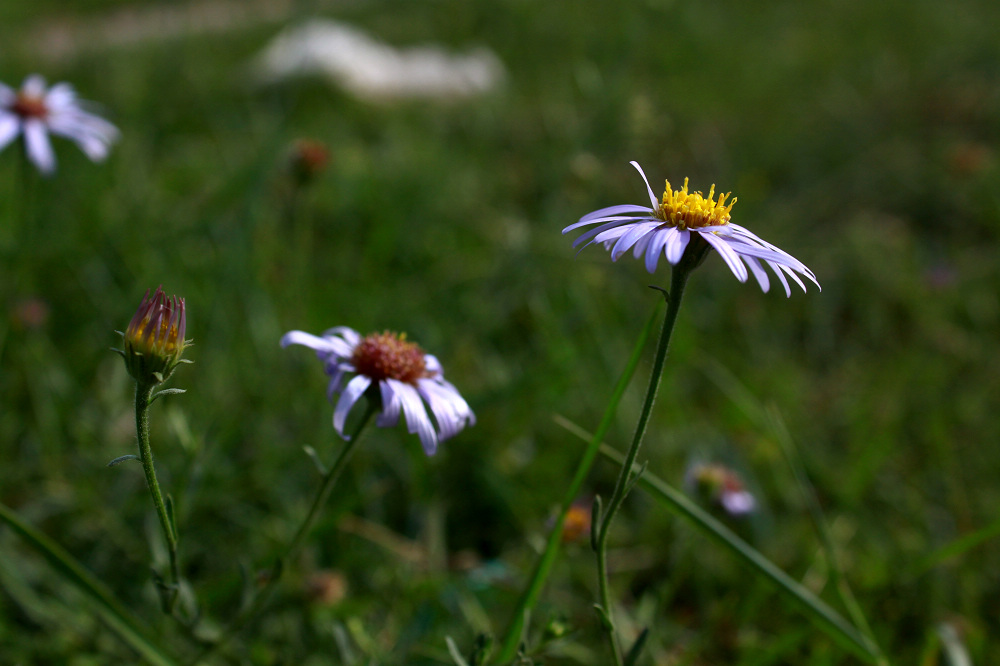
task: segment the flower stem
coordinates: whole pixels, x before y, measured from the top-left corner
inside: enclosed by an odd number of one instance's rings
[[[672,334],[680,308],[683,294],[692,267],[688,262],[683,261],[673,267],[671,285],[663,326],[654,359],[646,395],[633,438],[610,500],[607,504],[596,530],[595,546],[597,562],[599,591],[599,609],[616,666],[620,666],[624,663],[619,639],[614,625],[607,574],[607,539],[611,525],[622,503],[633,485],[632,468],[637,456],[653,406]]]
[[[282,557],[275,562],[265,585],[254,597],[250,603],[228,626],[219,639],[197,656],[191,665],[200,664],[211,654],[225,645],[263,609],[276,587],[285,567],[285,563],[295,558],[316,521],[322,508],[326,503],[335,485],[352,454],[357,448],[363,430],[380,406],[377,402],[369,399],[363,416],[344,446],[333,465],[327,472],[307,514],[292,540],[286,548]]]
[[[616,384],[598,427],[579,462],[574,476],[564,496],[559,514],[551,528],[545,549],[537,562],[530,581],[519,600],[502,641],[501,646],[495,661],[502,664],[511,661],[521,640],[527,612],[534,608],[547,578],[558,556],[566,517],[573,503],[579,495],[583,484],[592,467],[602,441],[613,422],[620,401],[636,370],[644,347],[650,336],[658,315],[658,309],[653,310],[637,341],[627,364]]]
[[[161,586],[161,597],[165,614],[172,614],[174,604],[178,596],[180,576],[177,555],[178,543],[176,530],[163,498],[157,479],[149,439],[149,408],[155,383],[138,382],[136,386],[135,401],[136,427],[140,461],[142,465],[146,480],[168,549],[170,565],[170,586]]]

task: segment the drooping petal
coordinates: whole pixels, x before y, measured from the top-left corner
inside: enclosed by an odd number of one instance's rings
[[[761,265],[759,260],[753,256],[743,255],[743,259],[758,282],[763,292],[766,293],[769,291],[769,279],[767,273]]]
[[[718,253],[724,260],[730,269],[740,282],[745,282],[748,277],[748,272],[746,267],[740,259],[738,253],[731,248],[724,239],[711,232],[699,234],[716,249]]]
[[[650,242],[646,249],[645,262],[645,266],[647,270],[651,274],[655,272],[660,256],[663,254],[665,245],[670,238],[672,229],[661,229],[650,234]]]
[[[455,435],[468,425],[475,424],[475,418],[468,405],[455,388],[443,380],[422,379],[417,382],[417,389],[433,413],[438,426],[438,441],[443,441]]]
[[[432,455],[436,452],[438,441],[437,436],[430,418],[417,390],[413,386],[394,380],[386,380],[394,382],[394,388],[402,403],[402,410],[406,421],[408,433],[417,434],[427,455]]]
[[[48,175],[53,173],[56,165],[55,156],[44,125],[42,121],[33,118],[24,121],[23,130],[27,153],[29,158],[43,174]]]
[[[379,382],[380,393],[382,400],[382,411],[376,420],[376,425],[380,427],[390,427],[395,426],[398,422],[402,404],[398,393],[395,389],[396,380],[385,380]]]
[[[370,385],[372,380],[368,377],[363,375],[357,375],[348,382],[343,391],[334,411],[333,420],[333,424],[335,429],[343,438],[348,439],[343,430],[347,415],[353,406],[364,393]]]

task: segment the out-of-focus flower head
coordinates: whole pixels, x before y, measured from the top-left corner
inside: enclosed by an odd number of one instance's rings
[[[176,296],[167,297],[160,286],[151,297],[148,290],[124,334],[124,356],[127,369],[132,377],[141,384],[156,384],[164,382],[181,362],[184,349],[191,343],[184,338],[186,330],[185,300]]]
[[[805,292],[806,288],[796,273],[801,274],[819,287],[813,272],[798,260],[739,225],[731,222],[731,210],[736,199],[726,202],[729,192],[715,200],[715,185],[705,197],[701,192],[689,192],[687,178],[681,190],[673,190],[668,180],[661,202],[657,201],[641,167],[634,161],[630,163],[642,174],[650,199],[651,207],[628,204],[617,205],[593,211],[563,230],[563,234],[588,225],[598,225],[577,238],[572,245],[585,247],[592,243],[603,243],[615,261],[631,248],[636,259],[644,255],[647,272],[654,273],[661,256],[665,256],[670,264],[679,264],[686,251],[700,258],[709,247],[716,250],[739,281],[745,282],[751,272],[765,293],[769,288],[769,278],[761,263],[768,265],[782,284],[788,297],[792,294],[785,276],[791,277]]]
[[[687,475],[687,485],[693,489],[703,498],[719,505],[728,513],[733,516],[740,516],[753,512],[756,507],[756,501],[752,494],[746,490],[742,480],[736,472],[723,465],[718,464],[696,463],[689,468]]]
[[[592,527],[592,500],[581,499],[574,501],[566,515],[562,530],[561,538],[564,543],[576,542],[588,536]]]
[[[307,185],[316,179],[328,166],[330,155],[329,151],[325,144],[317,140],[307,139],[299,139],[293,143],[289,160],[289,167],[292,178],[300,186]]]
[[[335,394],[340,394],[333,414],[333,424],[337,432],[345,439],[344,427],[349,411],[364,394],[371,400],[380,401],[381,411],[375,423],[381,427],[393,427],[403,413],[409,433],[418,435],[427,455],[434,455],[439,443],[455,435],[467,426],[475,423],[474,414],[456,388],[444,379],[442,366],[434,356],[426,353],[417,345],[407,340],[405,335],[389,332],[373,333],[364,337],[349,327],[335,327],[318,336],[300,331],[292,331],[282,336],[281,345],[300,344],[315,350],[330,378],[328,396],[331,400]],[[433,422],[428,412],[428,407],[433,415]]]
[[[22,300],[16,302],[11,311],[11,321],[16,328],[26,330],[37,330],[43,328],[49,319],[50,313],[50,307],[47,302],[39,298],[32,297]]]
[[[69,83],[58,83],[47,89],[44,77],[32,75],[25,79],[19,91],[0,83],[0,151],[22,134],[28,157],[44,175],[54,174],[56,163],[55,155],[49,139],[49,134],[59,135],[74,141],[92,161],[101,161],[107,157],[110,147],[119,137],[119,130],[108,121],[86,110]]]
[[[304,584],[304,592],[309,601],[320,606],[332,607],[344,600],[347,596],[348,586],[346,578],[339,570],[318,570],[309,575]]]

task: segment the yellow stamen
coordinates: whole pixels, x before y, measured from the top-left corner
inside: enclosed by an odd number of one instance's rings
[[[731,219],[730,210],[738,199],[734,197],[727,205],[726,200],[731,193],[721,194],[717,202],[713,200],[715,195],[715,184],[712,185],[706,199],[699,190],[692,193],[688,191],[688,178],[685,178],[683,187],[676,191],[672,190],[670,182],[666,180],[666,188],[660,206],[655,212],[657,217],[669,225],[683,229],[725,225]]]

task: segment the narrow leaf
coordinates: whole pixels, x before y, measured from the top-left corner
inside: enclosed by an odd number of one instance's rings
[[[108,463],[107,463],[106,467],[111,467],[116,466],[121,463],[128,460],[133,460],[140,461],[140,459],[137,455],[131,454],[127,454],[114,459]]]

